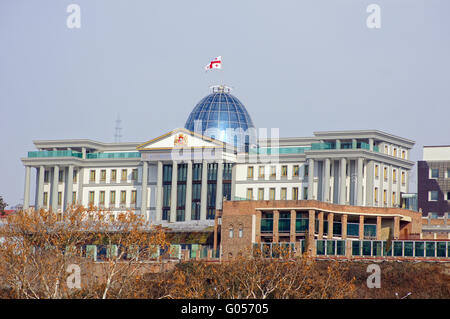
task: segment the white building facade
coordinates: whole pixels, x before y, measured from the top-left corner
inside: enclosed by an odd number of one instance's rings
[[[222,209],[222,200],[301,200],[312,199],[346,205],[389,207],[399,207],[401,193],[408,193],[408,174],[414,164],[409,158],[409,152],[415,142],[375,130],[328,132],[315,132],[314,137],[300,138],[259,139],[258,148],[241,153],[219,141],[181,128],[145,143],[103,143],[87,140],[34,141],[37,151],[28,152],[28,157],[22,159],[26,171],[24,209],[30,206],[31,169],[36,169],[36,182],[35,207],[64,211],[70,204],[91,205],[107,209],[113,218],[126,210],[136,210],[153,223],[169,223],[199,221],[213,221],[217,210]]]

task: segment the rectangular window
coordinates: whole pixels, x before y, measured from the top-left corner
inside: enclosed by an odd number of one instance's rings
[[[378,201],[378,189],[379,188],[375,187],[374,192],[374,200],[376,204]]]
[[[393,151],[393,156],[396,157],[397,157],[397,150],[395,147]]]
[[[270,188],[269,191],[269,199],[271,200],[275,200],[275,188]]]
[[[406,159],[406,152],[404,149],[402,152],[402,159]]]
[[[375,165],[375,178],[378,178],[379,176],[379,166],[377,165]]]
[[[429,201],[437,201],[438,199],[438,191],[429,191]]]
[[[73,183],[77,183],[77,179],[78,173],[77,175],[77,170],[74,170],[73,173]]]
[[[299,165],[294,165],[293,168],[293,177],[298,177],[299,175]]]
[[[89,203],[90,205],[94,205],[95,196],[95,192],[94,191],[90,191],[89,194]]]
[[[383,190],[383,203],[386,204],[387,204],[387,191],[385,190]]]
[[[263,179],[265,176],[264,168],[266,167],[263,166],[259,166],[258,177]]]
[[[383,177],[384,175],[384,180],[387,181],[388,177],[388,172],[387,167],[384,167],[383,171],[384,169]]]
[[[62,204],[62,192],[58,192],[58,193],[57,197],[58,195],[57,202],[58,206],[61,206]]]
[[[395,168],[393,171],[393,183],[396,183],[397,181],[397,171]]]
[[[122,205],[126,204],[126,191],[121,191],[120,201],[120,205],[121,203]]]
[[[258,191],[258,200],[264,200],[264,188],[259,188]]]
[[[287,165],[283,165],[281,168],[281,176],[283,177],[287,177]]]
[[[307,200],[308,192],[308,187],[304,187],[303,190],[303,199],[306,200]]]
[[[64,173],[63,175],[64,172],[61,170],[60,169],[58,176],[58,182],[61,183],[63,182],[63,177]]]
[[[48,192],[44,192],[43,195],[43,205],[46,206],[48,205]]]
[[[309,171],[309,166],[310,165],[306,164],[304,166],[304,177],[308,177]]]
[[[136,190],[133,190],[131,193],[131,202],[132,204],[136,204]]]
[[[127,176],[128,172],[127,174],[127,169],[122,169],[121,174],[121,182],[127,182]]]
[[[386,144],[385,146],[385,153],[388,154],[389,152],[388,146]]]
[[[100,180],[101,182],[105,182],[106,180],[106,170],[104,169],[103,168],[100,172]]]
[[[286,200],[287,198],[286,199],[287,195],[287,188],[281,188],[281,192],[280,194],[281,200]]]
[[[401,181],[402,185],[405,185],[405,172],[402,172],[401,175]]]
[[[393,206],[396,205],[396,192],[393,192],[392,195],[392,204]]]
[[[133,181],[137,181],[138,179],[138,169],[133,169],[132,172],[132,179]]]
[[[116,183],[117,181],[117,170],[115,169],[114,168],[111,172],[111,178],[110,183]]]
[[[75,205],[76,203],[76,198],[77,200],[76,196],[76,192],[73,192],[72,197],[72,204]]]
[[[95,183],[96,175],[95,177],[96,173],[95,175],[96,171],[94,170],[90,170],[90,176],[89,180],[90,182]]]
[[[248,166],[247,169],[247,178],[252,179],[253,179],[253,166]]]
[[[49,171],[47,170],[45,170],[44,175],[44,183],[48,183],[49,181]]]
[[[439,169],[431,169],[430,175],[431,174],[430,178],[438,178],[439,176]]]
[[[276,166],[271,166],[271,171],[270,176],[271,178],[275,178],[276,176]]]
[[[298,187],[293,187],[292,190],[292,200],[298,200]]]
[[[100,191],[99,198],[99,203],[100,205],[104,205],[105,203],[105,191]]]
[[[111,191],[110,194],[110,205],[115,205],[116,201],[116,193],[115,191]]]
[[[252,188],[248,188],[247,191],[247,200],[253,200],[253,190]]]

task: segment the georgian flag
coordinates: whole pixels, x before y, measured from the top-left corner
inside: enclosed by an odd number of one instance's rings
[[[212,69],[221,69],[222,63],[222,57],[220,56],[218,56],[207,65],[206,64],[205,69],[206,71]]]

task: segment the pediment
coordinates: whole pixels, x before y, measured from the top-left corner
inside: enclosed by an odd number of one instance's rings
[[[222,142],[199,134],[188,130],[183,128],[179,128],[165,134],[142,144],[137,147],[137,150],[143,151],[148,150],[161,150],[177,148],[221,148],[225,145]]]

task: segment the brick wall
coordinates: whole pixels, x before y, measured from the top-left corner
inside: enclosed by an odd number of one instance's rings
[[[225,201],[223,205],[222,220],[222,229],[221,238],[223,258],[227,259],[230,255],[234,256],[240,253],[243,253],[252,248],[252,216],[260,213],[255,209],[268,210],[279,209],[314,210],[317,218],[319,212],[324,211],[324,212],[331,211],[337,213],[341,212],[346,213],[363,213],[366,217],[372,215],[375,217],[381,215],[386,219],[386,215],[397,215],[406,216],[411,218],[411,222],[398,220],[399,234],[396,235],[401,239],[419,238],[422,231],[422,215],[417,212],[409,210],[397,208],[369,207],[331,204],[314,200],[301,200],[297,201],[289,200],[285,201]],[[255,228],[256,242],[260,242],[260,219],[256,218]],[[238,237],[239,224],[243,225],[244,232],[242,238]],[[234,234],[232,239],[229,235],[229,228],[233,224]],[[393,224],[395,218],[391,218]]]

